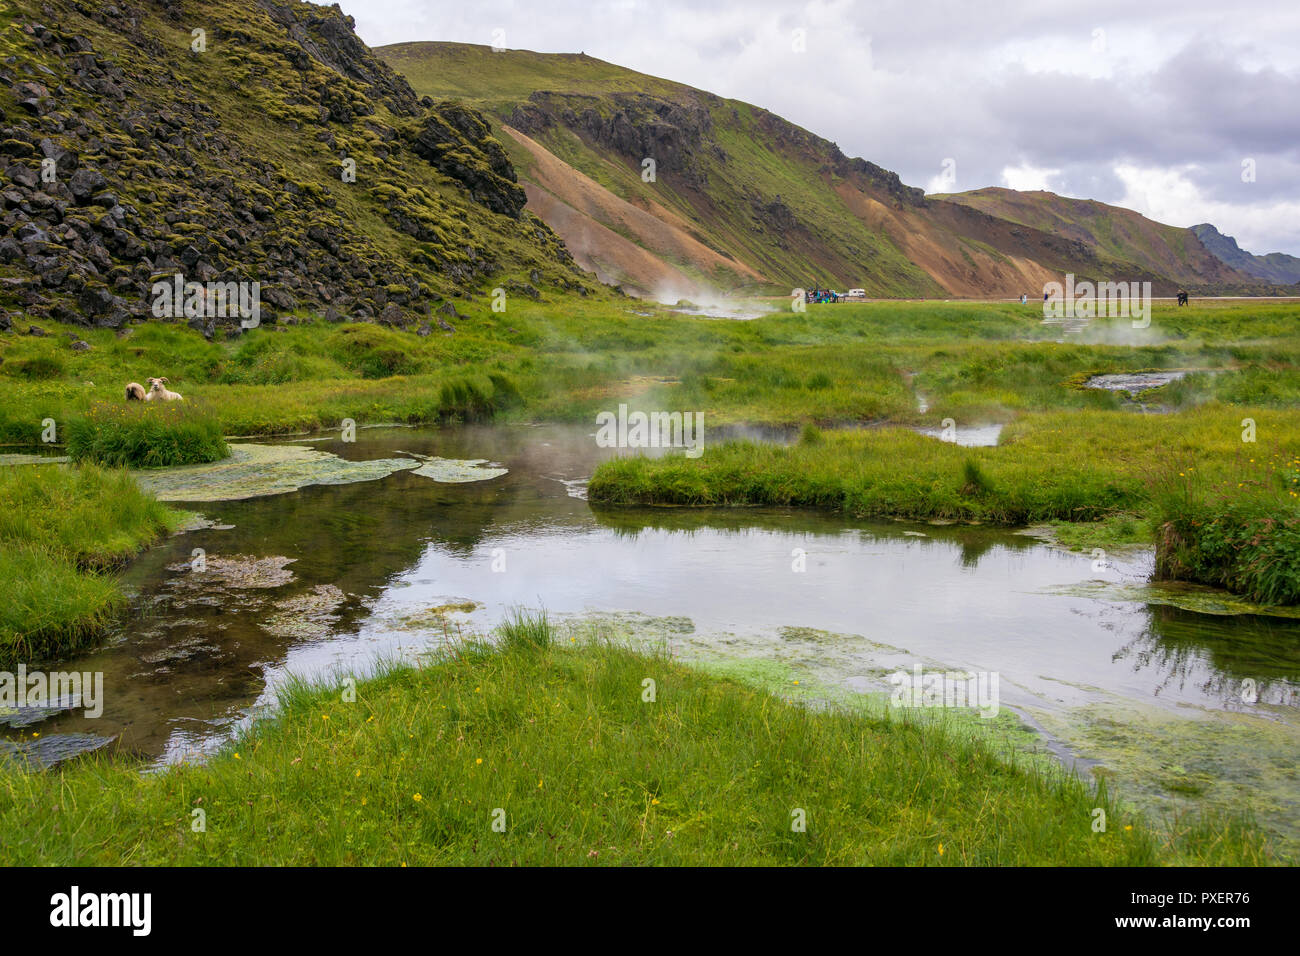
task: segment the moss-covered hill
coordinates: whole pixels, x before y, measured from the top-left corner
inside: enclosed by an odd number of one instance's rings
[[[104,3],[97,0],[14,0],[0,14],[0,308],[110,328],[150,312],[152,281],[179,271],[190,281],[260,281],[263,321],[303,310],[406,326],[455,315],[450,298],[499,288],[533,298],[547,288],[585,293],[596,287],[546,225],[524,209],[524,194],[505,152],[477,112],[419,96],[359,40],[341,10],[288,0]],[[199,316],[190,321],[210,333],[214,320]]]
[[[1175,281],[1192,286],[1223,286],[1250,281],[1250,276],[1239,273],[1205,247],[1193,229],[1162,224],[1131,210],[1092,200],[1075,199],[1040,190],[1020,191],[997,187],[990,187],[943,197],[1010,221],[1082,242],[1098,250],[1099,255],[1117,262],[1131,262]]]
[[[582,263],[611,281],[642,289],[680,285],[683,277],[729,288],[858,287],[880,296],[1014,295],[1035,291],[1066,272],[1101,280],[1151,280],[1159,292],[1223,281],[1251,282],[1208,255],[1189,230],[1163,226],[1125,210],[1101,207],[1140,221],[1129,236],[1060,229],[1056,221],[1025,221],[973,203],[929,197],[868,160],[846,157],[837,145],[758,107],[583,56],[506,50],[464,44],[412,42],[378,48],[376,52],[424,94],[458,98],[492,117],[518,168],[532,207],[556,229]],[[646,158],[656,161],[654,182],[642,177]]]

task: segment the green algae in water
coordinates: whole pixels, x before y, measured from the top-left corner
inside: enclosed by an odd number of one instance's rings
[[[484,606],[479,602],[468,600],[450,602],[435,606],[415,614],[404,616],[398,620],[397,626],[406,629],[415,630],[442,629],[448,622],[451,614],[470,614]]]
[[[890,691],[860,691],[826,681],[806,669],[768,658],[692,658],[688,663],[708,673],[759,688],[793,702],[826,708],[832,707],[872,717],[940,727],[952,736],[982,740],[1006,760],[1026,762],[1049,774],[1065,773],[1064,768],[1046,748],[1042,736],[1010,709],[1003,707],[995,717],[985,718],[972,708],[915,708],[893,706]]]
[[[1186,716],[1155,706],[1102,702],[1060,713],[1037,712],[1033,714],[1052,735],[1101,762],[1093,774],[1107,779],[1122,800],[1137,807],[1153,820],[1169,823],[1176,812],[1216,810],[1234,814],[1249,813],[1273,840],[1274,849],[1285,861],[1300,861],[1300,774],[1295,755],[1300,752],[1300,726],[1271,718],[1265,713],[1196,711]]]
[[[141,487],[163,501],[230,501],[295,492],[306,486],[346,484],[382,479],[398,471],[416,469],[418,462],[408,459],[379,459],[367,461],[350,461],[320,450],[296,445],[263,445],[251,444],[231,444],[231,456],[217,463],[135,472],[135,478]]]
[[[323,584],[305,592],[276,602],[267,618],[258,624],[262,629],[278,637],[297,640],[312,640],[326,637],[338,622],[341,609],[347,599],[346,593],[333,584]]]
[[[204,514],[197,512],[176,510],[177,519],[172,531],[176,534],[206,530],[233,530],[234,525],[224,524],[208,518]]]
[[[428,478],[440,483],[466,483],[487,480],[503,476],[508,473],[508,469],[494,465],[485,459],[475,459],[463,460],[421,455],[413,452],[402,452],[420,460],[422,464],[412,470],[412,474]]]
[[[626,644],[636,649],[665,649],[681,663],[773,694],[788,701],[816,709],[837,709],[879,719],[938,726],[953,737],[979,739],[1010,764],[1027,765],[1053,777],[1068,772],[1046,746],[1043,736],[1010,708],[1003,707],[995,717],[985,718],[972,708],[910,708],[892,706],[887,674],[893,673],[904,650],[851,634],[790,626],[777,629],[786,656],[774,660],[771,641],[727,633],[697,633],[694,623],[686,617],[658,617],[638,612],[590,612],[559,619],[574,639],[579,635]],[[862,690],[845,684],[846,661],[852,661],[851,671],[868,677],[881,690]],[[945,671],[952,669],[927,660],[926,670]]]
[[[286,566],[298,560],[282,556],[253,557],[242,555],[229,556],[205,555],[203,570],[198,570],[188,561],[168,565],[167,569],[180,575],[167,583],[170,587],[180,589],[206,589],[219,588],[256,589],[278,588],[294,580],[294,572]]]
[[[1133,602],[1168,606],[1199,613],[1221,616],[1256,615],[1300,619],[1300,607],[1255,604],[1239,599],[1228,592],[1198,585],[1172,583],[1164,584],[1128,584],[1104,582],[1088,583],[1051,588],[1048,593],[1091,598],[1126,603]]]

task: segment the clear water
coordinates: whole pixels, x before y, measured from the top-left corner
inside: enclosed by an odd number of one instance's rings
[[[294,494],[193,506],[219,527],[179,535],[145,553],[126,573],[136,612],[104,646],[58,668],[104,673],[105,714],[93,721],[70,709],[28,727],[0,727],[0,737],[54,758],[109,739],[115,752],[172,762],[212,750],[259,704],[268,704],[285,676],[364,675],[377,661],[435,648],[452,630],[487,632],[512,606],[545,607],[553,615],[599,615],[664,636],[686,655],[775,659],[849,691],[881,690],[890,671],[922,667],[998,672],[1002,702],[1051,732],[1060,750],[1119,767],[1160,807],[1173,798],[1145,762],[1164,747],[1174,771],[1212,775],[1214,800],[1230,802],[1243,792],[1267,795],[1266,822],[1285,840],[1296,839],[1300,812],[1294,755],[1300,751],[1300,621],[1274,617],[1205,615],[1129,596],[1149,575],[1151,554],[1143,550],[1097,569],[1091,555],[1071,554],[1009,531],[978,527],[872,523],[796,510],[607,508],[587,502],[584,481],[609,450],[596,448],[593,428],[574,426],[495,426],[448,429],[363,429],[355,442],[315,441],[312,446],[355,460],[391,457],[399,450],[448,458],[492,460],[510,469],[505,477],[471,484],[440,484],[403,471],[378,481],[306,488]],[[199,580],[187,565],[195,547],[237,578]],[[476,609],[437,620],[428,610],[454,602],[474,602]],[[1166,743],[1143,744],[1135,734],[1163,727]],[[1246,679],[1257,689],[1254,702],[1242,698]]]

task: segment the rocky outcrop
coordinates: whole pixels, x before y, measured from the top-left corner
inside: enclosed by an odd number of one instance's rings
[[[1259,255],[1242,250],[1234,238],[1221,233],[1212,224],[1204,223],[1189,227],[1195,236],[1214,257],[1232,268],[1264,281],[1286,285],[1300,282],[1300,259],[1283,253],[1274,253]]]
[[[376,57],[355,33],[355,21],[334,4],[327,8],[304,4],[284,4],[268,0],[259,0],[259,5],[273,21],[284,27],[294,46],[289,48],[289,57],[298,67],[305,55],[341,75],[358,81],[365,87],[369,99],[382,101],[393,113],[404,116],[417,116],[422,108],[408,82]],[[331,117],[345,123],[349,118],[349,108],[345,106]]]
[[[152,288],[158,279],[180,273],[190,282],[259,282],[264,323],[298,310],[374,319],[391,302],[415,312],[482,286],[487,275],[540,273],[551,287],[586,285],[559,239],[523,208],[524,198],[505,152],[473,109],[418,98],[404,79],[371,53],[338,8],[290,2],[217,0],[197,8],[170,3],[88,4],[73,0],[18,0],[16,17],[0,35],[0,107],[0,170],[0,307],[16,307],[28,315],[112,328],[154,316]],[[238,315],[170,316],[212,335],[219,326],[238,332]],[[195,26],[205,29],[205,50],[176,45]]]
[[[413,150],[441,172],[464,185],[475,201],[500,214],[518,219],[526,202],[524,190],[518,185],[516,173],[502,145],[492,134],[480,113],[458,103],[444,102],[426,112],[418,130],[412,137]]]
[[[710,154],[719,161],[725,161],[725,153],[713,143],[713,120],[707,104],[699,101],[679,102],[641,93],[613,93],[600,97],[538,91],[532,94],[527,103],[517,107],[508,119],[509,125],[529,135],[539,134],[558,124],[573,130],[595,145],[615,152],[639,169],[645,159],[654,159],[656,176],[665,176],[693,189],[704,190],[709,182],[704,156]]]

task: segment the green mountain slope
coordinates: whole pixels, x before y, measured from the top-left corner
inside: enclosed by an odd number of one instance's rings
[[[1193,230],[1159,223],[1128,209],[1090,200],[1071,199],[1046,191],[1019,191],[998,187],[989,187],[942,197],[1005,219],[1088,244],[1098,250],[1099,255],[1118,263],[1134,263],[1150,271],[1187,285],[1237,282],[1244,278],[1222,264],[1199,240]]]
[[[180,272],[192,281],[260,281],[263,321],[302,309],[413,326],[444,300],[500,285],[534,296],[539,286],[587,292],[594,287],[550,230],[523,207],[524,195],[503,149],[476,112],[423,100],[360,41],[338,8],[269,0],[110,5],[56,0],[17,0],[0,18],[0,185],[5,210],[0,231],[0,304],[71,321],[113,326],[149,313],[153,278]],[[212,332],[212,317],[198,316],[191,323]]]
[[[1097,279],[1150,279],[1165,293],[1180,285],[1249,281],[1205,252],[1190,232],[1150,222],[1123,209],[1091,214],[1091,226],[1042,215],[1015,217],[981,198],[929,197],[868,160],[847,158],[836,145],[759,108],[580,55],[543,54],[450,43],[404,43],[375,51],[424,95],[457,98],[489,115],[518,169],[532,208],[563,237],[581,263],[607,279],[653,293],[656,282],[674,289],[682,277],[730,289],[761,288],[777,291],[813,284],[863,288],[874,295],[1013,295],[1037,290],[1066,271]],[[646,159],[655,161],[653,182],[644,177]]]

